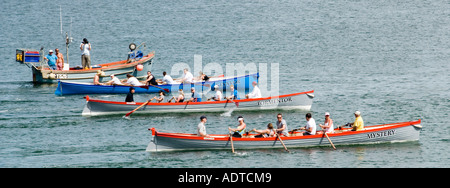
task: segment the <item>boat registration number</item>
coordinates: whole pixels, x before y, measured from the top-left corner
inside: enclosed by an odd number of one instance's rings
[[[68,77],[68,75],[66,74],[56,74],[56,79],[67,79]]]

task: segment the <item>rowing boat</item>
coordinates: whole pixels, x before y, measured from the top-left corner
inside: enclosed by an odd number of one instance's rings
[[[283,109],[288,110],[295,109],[310,110],[313,100],[313,90],[311,91],[303,92],[277,96],[250,99],[230,100],[215,101],[195,102],[169,103],[166,102],[162,103],[149,103],[135,112],[136,113],[154,113],[177,112],[221,112],[228,111],[232,109],[236,111],[243,110],[254,110],[277,109]],[[135,109],[145,103],[139,102],[136,103],[132,102],[120,102],[91,99],[86,95],[86,104],[82,113],[83,116],[94,116],[112,114],[125,114]]]
[[[208,91],[213,89],[216,85],[223,90],[226,90],[228,86],[232,84],[238,89],[253,89],[252,81],[258,81],[259,73],[255,73],[242,76],[220,77],[212,78],[207,81],[196,81],[190,84],[184,84],[178,81],[173,84],[168,84],[153,86],[152,85],[146,86],[134,86],[135,90],[135,93],[157,93],[162,90],[169,92],[175,90],[181,89],[185,89],[189,92],[191,87],[195,87],[197,91]],[[61,96],[62,95],[85,94],[127,94],[131,86],[115,85],[95,85],[92,83],[79,83],[63,81],[58,81],[58,86],[55,91],[55,95]],[[105,75],[104,77],[109,77],[109,75]]]
[[[369,126],[361,131],[351,131],[349,127],[341,130],[335,128],[335,133],[326,133],[335,145],[370,144],[376,143],[395,142],[415,141],[419,140],[419,135],[422,128],[420,119],[415,121]],[[200,137],[195,134],[177,133],[166,133],[157,131],[155,128],[151,128],[152,134],[151,142],[147,146],[146,151],[150,152],[192,150],[204,150],[227,149],[231,148],[230,138],[228,134],[213,134],[208,137]],[[235,149],[248,149],[271,148],[283,148],[282,144],[276,137],[262,138],[254,138],[254,135],[250,135],[240,138],[234,137],[232,141]],[[287,148],[319,146],[329,146],[327,139],[322,133],[317,135],[281,137]]]
[[[98,70],[104,71],[105,75],[115,74],[120,79],[126,78],[126,74],[131,74],[138,78],[145,78],[147,75],[147,71],[151,71],[153,56],[154,58],[155,53],[151,52],[144,56],[141,51],[135,50],[141,54],[138,57],[135,53],[130,59],[130,53],[128,59],[115,62],[93,65],[91,69],[83,69],[78,66],[69,68],[67,63],[67,69],[59,70],[51,70],[43,58],[43,50],[40,51],[23,49],[16,49],[16,61],[31,67],[33,76],[33,82],[38,83],[55,83],[59,80],[63,81],[78,82],[92,82]],[[101,82],[105,76],[101,76],[99,81]],[[142,69],[136,67],[142,65]]]

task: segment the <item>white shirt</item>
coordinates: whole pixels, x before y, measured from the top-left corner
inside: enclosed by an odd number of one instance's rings
[[[137,79],[136,77],[132,77],[128,79],[126,83],[131,84],[133,86],[142,86],[145,84],[140,83]]]
[[[309,118],[311,119],[307,122],[307,124],[305,128],[307,129],[312,128],[312,131],[310,133],[311,135],[315,135],[316,133],[316,124],[314,119],[313,118]]]
[[[110,80],[113,81],[113,84],[120,85],[122,85],[121,81],[116,77],[115,77],[112,79]]]
[[[197,136],[203,136],[201,134],[207,135],[206,134],[206,128],[204,124],[204,123],[201,122],[199,123],[197,128],[198,128]]]
[[[215,96],[216,100],[219,100],[219,102],[222,98],[222,92],[218,90],[217,89]]]
[[[85,44],[81,43],[80,47],[83,47],[82,54],[80,55],[88,55],[89,57],[90,53],[89,48],[89,44]]]
[[[255,86],[252,91],[252,92],[248,94],[249,98],[261,98],[262,96],[261,97],[261,92],[259,88],[257,87],[259,86]]]
[[[193,81],[193,77],[194,78],[192,74],[189,72],[188,72],[184,75],[185,81],[185,82],[190,83],[194,82]]]
[[[173,84],[174,81],[173,80],[171,76],[167,74],[163,77],[162,81],[167,83],[168,84]]]
[[[334,131],[334,127],[333,122],[332,122],[330,127],[326,129],[325,128],[326,133],[333,133]],[[328,123],[325,123],[325,126],[328,126]]]

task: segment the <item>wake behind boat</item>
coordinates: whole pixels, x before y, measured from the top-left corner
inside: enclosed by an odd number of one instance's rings
[[[191,87],[195,87],[197,91],[209,91],[217,85],[224,90],[230,85],[234,85],[238,89],[252,89],[253,87],[251,83],[255,80],[257,82],[259,77],[259,73],[256,73],[247,75],[232,77],[217,77],[211,78],[207,81],[196,81],[190,84],[184,84],[179,81],[175,81],[174,80],[175,84],[154,85],[142,86],[134,86],[112,85],[95,85],[91,83],[79,83],[63,81],[58,81],[58,86],[55,91],[55,95],[59,95],[86,94],[128,94],[130,86],[135,88],[135,93],[156,93],[162,90],[169,92],[180,89],[190,89]],[[103,77],[109,76],[108,74]]]
[[[207,137],[200,137],[195,134],[177,133],[166,133],[157,131],[155,128],[151,128],[152,134],[152,138],[146,149],[147,152],[175,151],[198,150],[204,150],[231,149],[233,143],[233,149],[256,149],[263,148],[267,149],[278,148],[283,148],[284,146],[277,137],[258,138],[254,138],[254,135],[248,135],[241,138],[234,137],[231,142],[229,134],[211,134]],[[350,128],[342,129],[335,129],[335,133],[328,133],[327,135],[335,145],[369,144],[391,142],[396,142],[415,141],[419,140],[419,135],[422,128],[420,119],[415,121],[369,126],[361,131],[351,131]],[[329,146],[330,144],[324,134],[317,134],[306,136],[297,136],[281,137],[283,142],[287,148],[319,146]]]
[[[167,102],[161,103],[148,103],[143,107],[138,109],[135,113],[154,113],[177,112],[223,112],[231,110],[255,110],[278,109],[290,110],[293,109],[310,110],[314,96],[314,90],[310,91],[284,95],[260,98],[249,99],[231,100],[196,102],[168,103]],[[103,100],[91,99],[86,95],[86,104],[82,113],[83,116],[94,116],[112,114],[125,114],[144,104],[143,103],[107,101]]]

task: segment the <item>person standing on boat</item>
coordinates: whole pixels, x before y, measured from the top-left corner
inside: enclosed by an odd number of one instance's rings
[[[360,111],[357,111],[353,114],[355,115],[355,119],[354,123],[350,123],[350,124],[352,127],[352,131],[360,131],[364,129],[364,123],[362,118],[361,115]]]
[[[57,58],[56,62],[57,70],[63,70],[64,64],[64,57],[62,53],[60,53],[58,48],[56,48],[55,51]]]
[[[246,95],[247,100],[248,99],[251,98],[249,99],[254,98],[261,98],[262,96],[261,97],[261,92],[257,85],[257,82],[255,81],[253,81],[252,84],[254,88],[253,88],[252,92]]]
[[[300,130],[305,130],[305,133],[304,131],[303,136],[308,135],[315,135],[316,133],[316,124],[314,118],[313,119],[311,113],[307,113],[305,117],[306,117],[307,123],[305,127],[301,127]]]
[[[237,119],[239,123],[238,127],[235,129],[229,127],[228,130],[234,132],[233,137],[242,137],[242,136],[245,132],[246,125],[244,121],[244,118],[241,116],[240,115]]]
[[[49,65],[50,69],[55,70],[57,70],[57,66],[56,65],[57,59],[58,59],[56,55],[53,54],[53,50],[49,50],[49,54],[45,56],[44,55],[44,60],[48,60],[48,67]]]
[[[89,69],[92,67],[90,66],[91,62],[90,55],[91,45],[86,38],[84,38],[82,43],[80,44],[80,48],[82,52],[81,57],[82,65],[83,69]]]
[[[206,137],[210,136],[206,133],[206,129],[205,124],[207,121],[207,120],[206,116],[201,116],[200,119],[201,120],[199,124],[198,123],[197,132],[197,136]]]
[[[126,97],[125,102],[134,102],[134,99],[133,94],[135,93],[135,89],[132,87],[130,87],[129,92]]]
[[[328,112],[326,112],[325,115],[325,120],[324,125],[320,124],[318,125],[327,133],[334,133],[334,128],[333,121],[330,117],[330,113]],[[321,133],[323,133],[322,131]]]
[[[282,118],[282,114],[280,113],[278,114],[277,115],[277,123],[276,121],[277,128],[276,130],[279,135],[284,136],[289,136],[288,131],[287,124],[285,120],[283,119]]]

